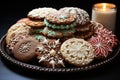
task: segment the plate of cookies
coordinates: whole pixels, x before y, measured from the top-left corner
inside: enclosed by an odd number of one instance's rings
[[[85,70],[89,70],[103,65],[107,63],[112,61],[118,54],[120,50],[120,44],[115,34],[104,26],[101,23],[90,20],[89,14],[83,9],[75,7],[64,7],[59,9],[59,10],[49,7],[43,7],[41,8],[37,8],[30,11],[28,13],[25,18],[22,18],[12,25],[11,25],[6,34],[1,39],[0,46],[1,56],[5,58],[8,61],[18,66],[31,70],[42,72],[77,72]]]

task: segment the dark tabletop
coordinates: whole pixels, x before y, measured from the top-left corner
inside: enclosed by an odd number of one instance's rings
[[[1,57],[0,58],[0,80],[34,80],[38,79],[40,80],[53,79],[51,80],[59,79],[63,79],[74,80],[72,79],[79,80],[120,80],[120,55],[118,55],[112,62],[108,64],[98,68],[92,70],[79,72],[73,73],[52,73],[38,72],[40,73],[29,71],[23,70],[20,68],[13,66],[15,65],[10,64]],[[107,2],[107,0],[89,0],[85,2],[84,0],[76,0],[71,1],[67,0],[63,2],[63,0],[58,1],[60,2],[50,0],[46,1],[47,0],[13,0],[13,2],[10,2],[9,6],[6,2],[1,2],[0,5],[1,12],[0,13],[0,38],[4,35],[5,35],[10,26],[15,23],[18,19],[25,17],[27,17],[26,16],[28,12],[29,11],[34,8],[41,7],[53,7],[58,9],[62,7],[69,6],[75,7],[79,7],[85,9],[91,16],[91,12],[92,6],[93,4],[99,2]],[[118,6],[116,28],[115,33],[119,40],[120,40],[120,23],[119,25],[120,18],[119,11],[120,13],[120,9]],[[116,2],[119,0],[115,0],[113,1],[109,1],[119,6],[120,4],[119,2]]]

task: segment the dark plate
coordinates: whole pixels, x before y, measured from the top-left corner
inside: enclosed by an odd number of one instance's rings
[[[64,68],[53,68],[55,69],[51,68],[42,67],[39,65],[38,64],[36,60],[30,63],[25,63],[17,60],[12,56],[10,52],[6,46],[5,38],[6,36],[5,34],[1,39],[0,45],[1,57],[2,57],[10,63],[11,63],[22,68],[27,69],[32,71],[43,72],[77,72],[90,70],[96,68],[97,68],[106,64],[110,62],[119,54],[120,49],[120,45],[119,41],[118,44],[114,50],[112,51],[111,56],[110,54],[107,58],[103,59],[95,60],[91,63],[85,66],[80,67],[76,67],[69,65],[68,65]]]

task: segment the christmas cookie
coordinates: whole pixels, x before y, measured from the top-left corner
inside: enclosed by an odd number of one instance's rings
[[[107,40],[106,40],[100,36],[98,36],[90,38],[88,42],[90,42],[94,49],[94,53],[96,58],[103,58],[108,56],[108,55],[112,50],[112,48],[107,44]]]
[[[84,25],[90,22],[90,18],[88,13],[84,10],[76,7],[65,7],[63,8],[62,8],[58,11],[63,12],[65,12],[69,14],[72,14],[76,15],[77,19],[78,26],[79,25]]]
[[[95,22],[92,21],[92,22],[95,26],[94,27],[94,33],[93,37],[92,37],[88,40],[91,44],[95,50],[95,52],[94,52],[96,56],[96,58],[102,58],[100,57],[104,58],[108,56],[112,51],[113,48],[117,45],[117,41],[118,41],[116,37],[112,32],[113,31],[111,31],[104,27],[101,23]]]
[[[82,39],[74,38],[70,38],[72,39],[69,39],[64,42],[63,43],[60,48],[60,52],[61,52],[64,59],[71,64],[77,66],[81,66],[86,65],[93,61],[94,57],[94,50],[91,44],[86,41]]]
[[[47,15],[44,20],[44,22],[46,26],[51,28],[54,29],[67,29],[74,28],[76,25],[76,16],[72,14],[63,13],[57,12],[56,13],[52,13]]]
[[[7,47],[12,51],[15,44],[21,40],[30,36],[30,35],[23,33],[16,35],[12,38],[10,40],[8,45],[7,43]]]
[[[49,40],[51,39],[45,39],[45,40],[41,42],[42,43],[38,46],[37,51],[38,51],[37,55],[37,59],[38,59],[40,64],[46,67],[56,68],[59,67],[65,67],[64,62],[64,61],[59,50],[61,44],[58,38],[58,40],[53,39]]]
[[[25,23],[33,28],[40,28],[45,26],[44,22],[39,20],[34,20],[27,18],[25,22]]]
[[[16,23],[12,25],[7,32],[6,39],[6,43],[9,44],[10,39],[11,39],[16,35],[23,33],[30,34],[31,32],[31,27],[26,25],[25,23]]]
[[[12,52],[14,57],[19,60],[24,62],[28,62],[33,59],[36,55],[36,52],[37,46],[39,43],[36,39],[30,36],[28,37],[23,39],[16,43],[13,48]]]
[[[57,10],[53,8],[49,7],[44,7],[42,8],[36,8],[30,11],[27,16],[31,19],[35,19],[42,20],[49,14],[52,13],[57,12]]]

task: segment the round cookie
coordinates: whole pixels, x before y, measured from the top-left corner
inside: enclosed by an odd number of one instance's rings
[[[76,29],[72,28],[68,30],[54,30],[47,27],[45,27],[42,32],[44,35],[52,38],[59,38],[72,36],[75,32],[75,30]]]
[[[36,39],[30,36],[21,40],[15,44],[13,49],[12,52],[14,57],[19,60],[25,62],[27,62],[31,60],[36,56],[36,52],[37,46],[39,43]]]
[[[14,37],[16,35],[23,33],[30,34],[31,32],[31,27],[28,26],[24,23],[16,23],[12,25],[7,32],[6,39],[6,43],[9,44],[10,39]]]
[[[53,8],[49,7],[44,7],[42,8],[36,8],[30,11],[27,16],[31,19],[35,19],[42,20],[49,14],[52,13],[57,12],[57,10]]]
[[[62,8],[58,11],[63,12],[70,14],[72,14],[76,15],[77,19],[78,26],[79,25],[84,25],[90,22],[90,18],[88,13],[84,10],[76,7],[66,7]]]
[[[39,20],[34,20],[27,18],[25,22],[25,23],[33,28],[40,28],[45,26],[44,22]]]
[[[56,13],[52,13],[46,16],[44,20],[44,22],[46,26],[51,28],[54,29],[67,29],[74,28],[76,25],[76,16],[72,14],[62,13],[58,12]]]
[[[94,21],[90,21],[94,24],[94,35],[92,37],[88,39],[88,43],[89,41],[95,50],[94,53],[95,53],[95,57],[98,58],[105,58],[109,55],[113,48],[117,45],[117,41],[118,41],[116,37],[112,32],[113,31],[111,31],[106,28],[100,23]]]
[[[97,37],[93,37],[88,40],[89,44],[90,42],[91,44],[92,45],[94,49],[94,53],[96,58],[102,58],[107,57],[112,50],[112,48],[107,44],[107,40],[106,40],[100,36],[95,36]]]
[[[54,68],[63,67],[65,67],[64,62],[64,61],[59,50],[61,44],[59,40],[58,38],[58,40],[52,39],[46,39],[42,42],[41,43],[38,47],[37,52],[38,50],[37,56],[37,60],[38,58],[39,62],[42,66]]]
[[[63,43],[60,48],[60,51],[64,59],[69,63],[76,66],[81,66],[86,65],[93,61],[94,59],[94,50],[91,44],[86,41],[82,39],[74,38],[70,38],[72,39],[69,39],[64,42]]]
[[[94,33],[95,35],[93,36],[100,36],[104,38],[107,42],[108,45],[112,48],[116,46],[118,41],[118,40],[115,34],[111,31],[104,27],[101,23],[95,22],[93,22],[95,26],[94,29]]]

